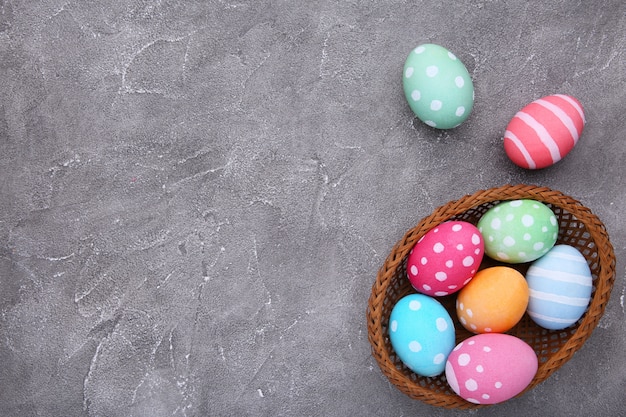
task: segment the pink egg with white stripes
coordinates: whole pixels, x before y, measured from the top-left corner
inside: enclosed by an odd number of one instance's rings
[[[414,246],[407,259],[407,275],[413,287],[419,292],[432,296],[444,296],[457,292],[469,282],[476,273],[484,255],[484,241],[482,235],[473,224],[463,221],[447,221],[428,231]]]
[[[512,398],[524,391],[532,381],[538,369],[538,358],[534,351],[526,342],[512,335],[497,333],[486,333],[470,337],[457,345],[448,357],[445,368],[447,382],[455,393],[467,401],[477,404],[494,404],[503,402]]]
[[[509,123],[506,129],[504,137],[504,147],[507,155],[518,166],[529,169],[541,169],[555,164],[567,155],[575,146],[584,128],[585,118],[582,106],[578,100],[568,95],[557,94],[544,97],[534,101],[520,110]]]

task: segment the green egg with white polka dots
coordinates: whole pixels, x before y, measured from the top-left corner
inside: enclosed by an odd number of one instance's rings
[[[485,254],[495,260],[514,264],[534,261],[544,255],[555,245],[558,235],[558,221],[553,211],[543,203],[533,200],[514,200],[499,203],[485,212],[478,222],[477,227],[483,236],[485,248]]]
[[[405,62],[403,76],[403,86],[406,99],[413,113],[421,120],[429,126],[440,129],[448,129],[456,127],[465,121],[469,116],[473,108],[474,98],[474,87],[470,76],[465,66],[452,52],[441,46],[434,44],[422,44],[413,49],[409,54]]]

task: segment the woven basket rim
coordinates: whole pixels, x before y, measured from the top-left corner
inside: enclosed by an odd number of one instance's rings
[[[433,391],[410,378],[397,368],[385,347],[385,335],[383,331],[382,314],[387,289],[395,272],[407,256],[414,243],[433,227],[453,217],[476,207],[495,202],[518,199],[532,199],[556,206],[571,214],[584,225],[597,249],[599,268],[598,276],[594,281],[595,290],[589,305],[575,332],[557,352],[552,354],[548,360],[539,364],[539,369],[530,384],[520,395],[526,392],[545,380],[572,357],[591,335],[598,323],[607,305],[615,278],[615,255],[605,226],[592,211],[577,200],[558,191],[542,186],[522,184],[515,185],[507,184],[503,186],[480,190],[449,202],[437,208],[429,215],[423,218],[412,228],[405,232],[403,236],[393,247],[377,274],[368,302],[366,313],[368,329],[368,337],[373,355],[383,373],[395,387],[410,397],[435,406],[462,409],[475,408],[487,406],[470,403],[457,396]]]

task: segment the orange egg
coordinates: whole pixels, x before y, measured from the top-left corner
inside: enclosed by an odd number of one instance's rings
[[[461,324],[468,330],[474,333],[502,333],[512,328],[522,317],[527,307],[529,298],[529,291],[527,283],[523,275],[513,268],[504,266],[496,266],[480,270],[467,285],[459,292],[456,303],[456,311]]]

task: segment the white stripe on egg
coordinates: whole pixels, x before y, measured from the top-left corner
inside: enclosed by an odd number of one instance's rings
[[[516,147],[522,154],[526,162],[530,169],[536,169],[536,164],[534,160],[533,160],[530,154],[523,144],[519,139],[512,131],[506,130],[504,137],[505,139],[509,139]]]
[[[571,118],[559,107],[543,99],[539,99],[534,102],[538,104],[550,111],[565,125],[573,139],[574,144],[576,144],[579,138],[578,130],[576,128]]]
[[[579,114],[583,122],[584,125],[586,122],[583,110],[580,105],[569,96],[560,94],[556,94],[555,96],[560,98],[566,101],[574,107],[575,109]]]
[[[589,304],[589,298],[571,297],[563,296],[542,292],[530,289],[530,297],[539,300],[548,301],[572,306],[585,307]]]
[[[550,134],[542,124],[538,122],[535,118],[528,114],[521,111],[514,116],[521,120],[531,128],[533,129],[538,136],[540,140],[547,148],[554,163],[558,162],[561,158],[560,152],[557,144]]]
[[[592,285],[591,281],[588,275],[584,275],[569,273],[568,272],[542,268],[533,265],[531,270],[529,270],[529,275],[537,276],[541,279],[548,279],[550,280],[576,284],[587,287],[591,287]],[[550,256],[552,257],[554,254],[553,252]]]
[[[563,324],[571,325],[572,324],[580,318],[579,316],[575,318],[560,318],[539,314],[529,310],[528,313],[533,319],[556,323]]]

